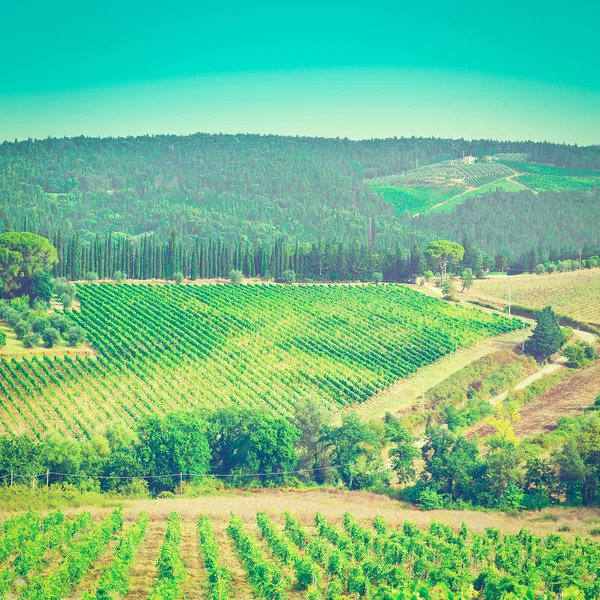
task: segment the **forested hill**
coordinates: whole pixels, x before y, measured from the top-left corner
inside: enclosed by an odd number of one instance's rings
[[[333,139],[248,135],[219,135],[197,134],[189,136],[164,136],[106,139],[80,137],[0,144],[0,213],[5,229],[25,229],[50,234],[60,229],[64,235],[76,230],[83,234],[121,232],[131,235],[154,231],[166,238],[173,232],[228,239],[242,237],[270,242],[283,234],[309,242],[319,237],[364,242],[370,234],[389,232],[392,210],[364,185],[361,179],[403,171],[421,165],[470,154],[480,156],[493,152],[528,153],[532,161],[585,168],[600,168],[600,146],[583,148],[555,144],[410,138],[356,141]]]
[[[545,193],[532,200],[528,193],[497,197],[493,208],[487,209],[483,198],[467,201],[456,215],[414,219],[394,215],[394,208],[368,187],[370,179],[468,155],[479,157],[497,153],[527,155],[530,161],[583,169],[600,169],[600,146],[583,147],[527,142],[470,141],[428,138],[404,138],[363,140],[247,135],[198,134],[187,136],[153,136],[105,139],[84,137],[0,143],[0,229],[30,231],[50,238],[57,247],[61,261],[57,274],[79,278],[88,270],[109,274],[119,269],[131,276],[170,276],[178,267],[186,274],[224,275],[233,266],[250,275],[268,270],[280,275],[287,267],[301,272],[303,260],[310,276],[336,272],[340,278],[373,272],[400,273],[413,245],[423,247],[429,240],[443,235],[460,240],[468,230],[474,243],[490,254],[502,253],[515,259],[532,247],[527,235],[511,235],[504,223],[518,223],[524,205],[537,211],[530,222],[535,229],[535,244],[560,250],[595,244],[594,235],[579,235],[592,222],[579,210],[569,228],[560,228],[581,202],[595,206],[598,192],[565,194],[552,200],[561,210],[549,212],[545,207]]]

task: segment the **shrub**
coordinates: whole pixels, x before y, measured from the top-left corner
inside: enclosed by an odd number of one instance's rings
[[[77,347],[83,343],[86,338],[85,331],[81,327],[77,326],[72,326],[68,331],[67,335],[68,345],[71,347]]]
[[[285,271],[284,270],[283,276],[284,282],[287,284],[292,284],[296,282],[296,274],[294,270],[289,269]]]
[[[583,341],[579,341],[569,346],[564,349],[563,353],[568,360],[567,366],[571,368],[580,368],[585,366],[594,360],[596,356],[596,352],[592,346]]]
[[[50,326],[50,322],[48,318],[42,317],[36,317],[31,323],[31,331],[40,335]]]
[[[182,284],[185,279],[185,277],[183,273],[179,271],[173,274],[173,280],[178,284]]]
[[[52,327],[47,327],[42,334],[42,338],[47,348],[51,348],[55,346],[59,342],[60,338],[60,332],[56,329]]]
[[[243,275],[242,271],[238,270],[231,270],[229,274],[229,277],[232,283],[236,284],[240,284],[243,280]]]
[[[7,343],[7,337],[5,333],[4,332],[0,332],[0,348],[5,347]]]
[[[373,272],[372,274],[372,278],[374,282],[374,283],[378,284],[382,282],[383,280],[383,273],[381,272]]]
[[[89,282],[99,281],[98,280],[99,278],[98,273],[90,271],[85,273],[85,280]]]
[[[423,510],[432,510],[444,508],[445,504],[445,497],[434,490],[427,488],[420,493],[419,498],[419,504]]]
[[[14,328],[17,339],[22,340],[26,334],[28,334],[31,328],[31,324],[28,321],[22,320],[16,324]]]
[[[113,278],[115,282],[120,283],[124,282],[127,278],[126,274],[121,271],[117,271],[113,274]]]
[[[39,344],[40,338],[39,334],[32,332],[30,332],[24,336],[23,340],[23,344],[25,348],[32,348]]]

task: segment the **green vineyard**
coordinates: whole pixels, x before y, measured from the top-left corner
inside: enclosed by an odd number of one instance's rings
[[[102,425],[116,420],[131,424],[146,413],[164,414],[174,409],[213,408],[234,404],[243,407],[263,406],[282,414],[290,414],[299,399],[318,398],[331,410],[361,402],[423,366],[455,350],[519,327],[521,322],[440,301],[399,285],[347,285],[289,286],[267,285],[192,285],[82,284],[77,287],[82,310],[71,312],[71,318],[85,330],[97,356],[23,357],[0,360],[1,433],[31,432],[38,436],[52,430],[72,436],[90,436]]]
[[[479,534],[464,525],[457,530],[434,521],[424,530],[409,522],[393,526],[380,517],[362,522],[348,512],[338,524],[318,513],[308,523],[287,512],[270,516],[261,511],[246,521],[236,514],[226,519],[189,515],[185,521],[177,512],[149,517],[144,512],[125,515],[120,507],[106,516],[93,519],[89,512],[67,517],[58,511],[43,516],[34,512],[13,517],[0,525],[0,597],[28,600],[51,600],[72,599],[91,600],[147,598],[153,600],[305,599],[310,600],[368,599],[373,600],[501,600],[550,599],[592,600],[600,597],[600,581],[597,575],[600,545],[586,539],[567,540],[556,534],[538,536],[526,530],[506,536],[499,529],[488,528]]]

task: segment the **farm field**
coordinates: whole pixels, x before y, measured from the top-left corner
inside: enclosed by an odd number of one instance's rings
[[[75,437],[90,436],[107,421],[131,423],[148,412],[162,414],[174,409],[211,408],[232,404],[242,407],[263,406],[282,414],[290,414],[297,400],[318,397],[331,412],[363,401],[426,365],[458,349],[520,327],[520,321],[445,303],[398,285],[327,286],[211,285],[204,286],[84,284],[77,287],[82,310],[72,312],[72,319],[84,328],[98,357],[35,357],[0,361],[0,386],[5,399],[0,410],[2,432],[28,431],[38,436],[56,430]]]
[[[596,325],[600,324],[600,269],[596,268],[568,272],[539,275],[525,275],[477,280],[470,292],[471,296],[486,300],[500,300],[507,303],[510,289],[513,303],[537,309],[542,308],[547,305],[551,305],[557,313],[565,315],[574,319]]]
[[[600,545],[586,539],[569,539],[555,534],[563,517],[577,521],[560,509],[552,520],[530,518],[526,530],[516,531],[524,524],[499,514],[484,515],[462,511],[435,511],[428,513],[397,509],[391,502],[369,494],[330,493],[308,498],[305,493],[279,494],[265,492],[251,498],[215,497],[190,500],[138,501],[113,510],[86,510],[11,515],[2,525],[1,579],[4,596],[43,600],[117,598],[129,600],[176,598],[191,600],[206,598],[318,599],[323,598],[410,598],[420,600],[435,598],[472,598],[473,587],[483,587],[482,598],[524,598],[528,588],[555,600],[578,588],[580,598],[593,599],[599,594],[594,570],[600,554]],[[498,586],[507,587],[518,595],[496,595]],[[282,508],[286,501],[300,510]],[[579,518],[576,531],[580,531],[585,520]],[[473,527],[459,524],[473,520]],[[478,576],[494,567],[486,577]]]

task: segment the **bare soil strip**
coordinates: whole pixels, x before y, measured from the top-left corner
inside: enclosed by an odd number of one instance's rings
[[[148,523],[148,528],[145,537],[140,546],[136,554],[135,560],[130,572],[130,586],[128,594],[125,596],[125,600],[142,600],[147,598],[156,579],[156,563],[160,547],[164,539],[166,528],[166,513],[158,514],[153,510]]]

